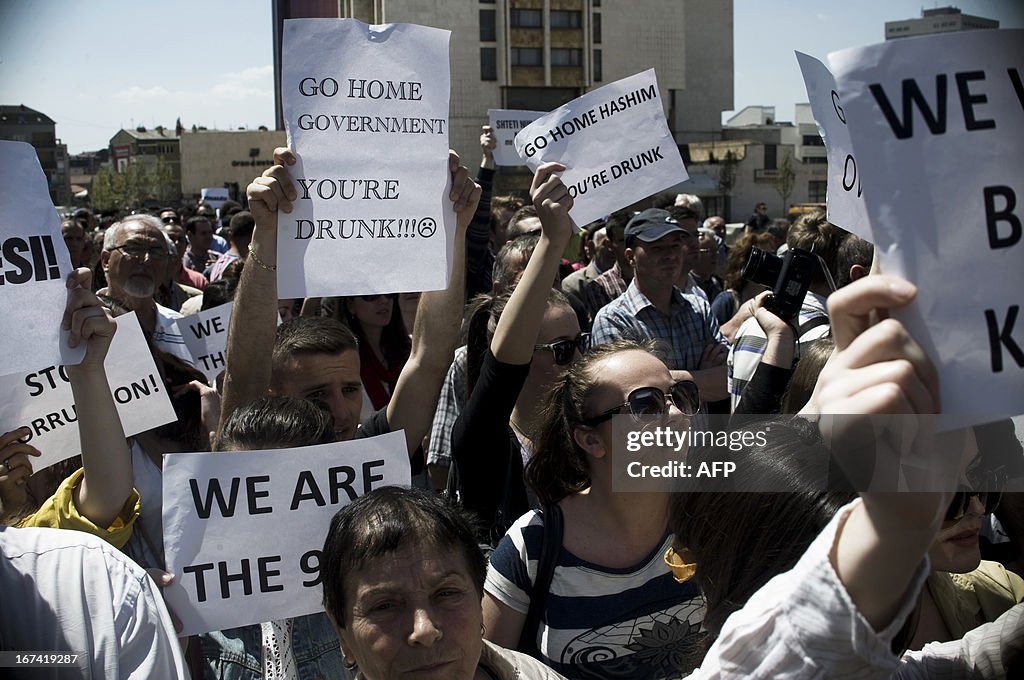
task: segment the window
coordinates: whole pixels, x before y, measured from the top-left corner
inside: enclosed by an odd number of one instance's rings
[[[600,13],[594,13],[592,16],[593,38],[593,43],[602,43],[601,30],[602,25]]]
[[[551,65],[565,67],[577,67],[582,65],[582,49],[557,48],[551,48]]]
[[[593,52],[593,78],[594,82],[601,82],[603,79],[602,56],[602,50],[596,48]]]
[[[580,11],[560,10],[550,10],[550,24],[551,28],[570,28],[577,29],[582,27],[582,14]]]
[[[479,10],[480,38],[480,42],[494,42],[496,39],[496,14],[495,10]]]
[[[819,135],[803,135],[802,142],[803,146],[824,146],[824,143],[822,139]]]
[[[492,47],[482,47],[480,50],[480,58],[481,80],[486,81],[493,81],[497,80],[496,52],[496,48]]]
[[[543,66],[543,51],[539,48],[511,48],[511,66]]]
[[[826,202],[827,190],[827,182],[823,180],[810,180],[808,183],[808,200],[812,203],[822,203]]]
[[[512,27],[519,28],[538,28],[542,27],[542,10],[526,9],[510,9],[510,23]]]
[[[764,169],[769,170],[777,169],[777,145],[771,144],[764,144]]]
[[[583,93],[577,88],[537,87],[505,87],[505,105],[511,109],[516,109],[540,111],[551,111],[578,97]]]

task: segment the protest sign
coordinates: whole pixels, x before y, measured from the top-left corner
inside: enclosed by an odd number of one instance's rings
[[[385,486],[409,486],[411,478],[404,431],[375,437],[308,447],[260,451],[174,454],[165,455],[163,471],[163,526],[167,569],[178,576],[173,584],[163,590],[168,603],[184,625],[182,636],[309,614],[323,610],[319,557],[331,519],[340,508],[371,490]]]
[[[226,201],[229,200],[229,193],[227,188],[219,187],[207,187],[201,189],[201,202],[206,203],[215,210],[219,210]]]
[[[515,149],[514,142],[515,135],[523,128],[545,114],[545,112],[518,110],[488,109],[488,116],[491,129],[496,141],[496,146],[493,151],[494,163],[499,166],[520,166],[524,164]]]
[[[970,425],[1024,413],[1024,321],[1020,312],[1024,279],[1021,207],[1024,197],[1024,83],[1024,30],[975,30],[901,40],[829,54],[829,62],[835,76],[864,185],[864,195],[882,271],[903,276],[916,284],[919,292],[912,306],[894,313],[923,346],[940,372],[942,408],[948,427]]]
[[[0,310],[3,314],[5,332],[0,335],[0,353],[4,358],[4,370],[12,372],[49,364],[78,364],[84,356],[84,345],[72,350],[66,345],[67,334],[61,332],[61,322],[67,298],[65,280],[72,270],[70,257],[61,235],[59,218],[49,197],[47,181],[33,146],[23,142],[0,141]]]
[[[0,377],[0,432],[7,432],[26,425],[31,431],[28,441],[42,453],[41,457],[32,459],[33,469],[39,470],[80,453],[77,412],[71,387],[64,366],[52,365],[46,367]],[[136,315],[132,312],[116,318],[117,330],[110,344],[104,366],[108,381],[125,434],[129,436],[174,421],[176,417],[167,390],[157,370]]]
[[[285,21],[282,51],[283,110],[289,145],[300,157],[297,164],[288,168],[298,194],[291,214],[278,213],[278,291],[281,298],[387,293],[444,289],[449,283],[456,216],[447,196],[451,179],[448,171],[449,31],[405,24],[369,26],[353,19],[297,19]]]
[[[795,52],[803,76],[810,104],[820,135],[826,147],[828,168],[826,206],[828,220],[868,241],[873,241],[863,197],[863,179],[858,173],[858,166],[854,154],[846,119],[846,114],[836,88],[835,80],[828,68],[816,58],[800,52]]]
[[[515,136],[515,149],[532,171],[545,162],[557,161],[568,168],[560,176],[575,201],[570,214],[577,225],[584,225],[627,205],[689,179],[678,149],[668,128],[654,72],[652,69],[591,91],[533,122]]]
[[[216,378],[225,368],[228,329],[233,305],[231,302],[176,320],[176,325],[192,358],[192,365],[202,372],[212,386]]]

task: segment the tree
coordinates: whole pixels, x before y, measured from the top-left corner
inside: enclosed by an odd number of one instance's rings
[[[109,167],[101,167],[93,178],[90,189],[89,196],[93,209],[100,212],[119,209],[120,205],[121,190],[119,186],[121,177]]]
[[[728,150],[718,169],[718,183],[721,191],[724,197],[723,211],[725,215],[729,215],[731,210],[730,199],[731,193],[735,185],[736,173],[738,163],[734,151]]]
[[[796,177],[793,165],[792,154],[788,149],[784,154],[777,170],[777,174],[775,182],[775,187],[783,202],[783,211],[785,212],[788,207],[788,198],[793,192]]]
[[[161,157],[159,157],[149,172],[147,194],[157,199],[162,205],[166,205],[173,199],[177,197],[178,192],[178,188],[175,184],[171,166]]]

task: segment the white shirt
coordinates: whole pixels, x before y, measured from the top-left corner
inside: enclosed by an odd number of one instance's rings
[[[859,502],[859,498],[841,509],[804,554],[793,569],[773,578],[754,594],[743,608],[729,617],[699,669],[689,677],[695,680],[718,678],[927,678],[940,680],[966,678],[1007,678],[1007,668],[1002,665],[1024,646],[1024,605],[1017,605],[995,621],[969,632],[962,640],[926,645],[924,649],[897,658],[891,651],[892,642],[914,610],[931,568],[925,555],[891,624],[877,633],[856,608],[830,562],[829,555],[835,541],[838,526]]]
[[[83,532],[35,528],[20,529],[0,526],[0,645],[0,649],[37,652],[79,653],[83,679],[112,679],[189,678],[188,673],[170,617],[155,584],[142,569],[102,539]]]

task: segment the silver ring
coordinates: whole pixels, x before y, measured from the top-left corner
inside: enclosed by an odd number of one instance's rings
[[[3,460],[3,464],[7,471],[10,472],[12,471],[12,468],[10,464],[10,458]]]

